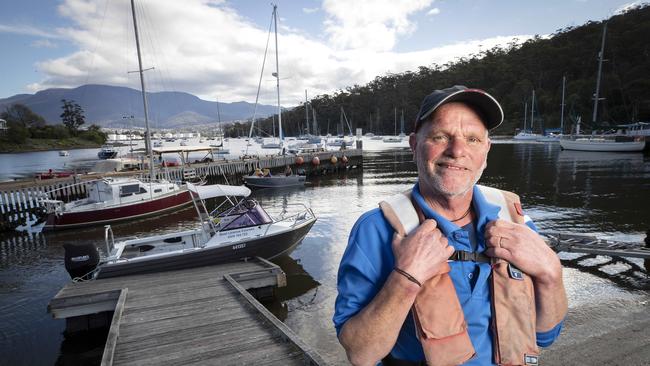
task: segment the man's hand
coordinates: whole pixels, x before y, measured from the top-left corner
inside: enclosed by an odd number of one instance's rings
[[[538,234],[527,226],[522,224],[518,224],[504,220],[498,220],[490,222],[486,225],[485,236],[487,246],[486,255],[499,258],[506,260],[534,278],[537,281],[550,283],[558,280],[558,275],[561,276],[561,264],[559,259],[555,253],[543,240]]]
[[[395,259],[395,266],[405,271],[417,279],[420,283],[424,283],[439,272],[442,263],[446,263],[447,259],[453,254],[454,250],[448,243],[447,239],[438,228],[435,220],[426,220],[407,237],[396,234],[393,239],[392,246]]]

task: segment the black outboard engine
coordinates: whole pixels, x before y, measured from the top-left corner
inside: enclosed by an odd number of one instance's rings
[[[97,267],[100,258],[98,250],[94,244],[90,243],[81,244],[77,243],[68,243],[63,245],[65,252],[65,267],[71,278],[81,277],[89,273]]]

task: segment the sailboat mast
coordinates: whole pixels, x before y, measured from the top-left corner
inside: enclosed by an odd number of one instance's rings
[[[277,92],[278,114],[278,120],[280,144],[280,148],[282,148],[284,136],[283,136],[281,116],[280,93],[280,79],[279,66],[278,49],[277,26],[277,5],[273,4],[274,32],[275,30],[275,46],[276,68],[276,80]]]
[[[527,107],[528,105],[526,100],[525,104],[524,121],[523,131],[524,133],[526,132],[527,120]]]
[[[598,68],[596,88],[594,95],[594,103],[592,121],[593,125],[595,125],[597,121],[598,105],[599,97],[599,93],[601,78],[603,58],[604,52],[606,31],[607,29],[607,22],[605,22],[603,29],[603,34],[601,43],[601,47],[598,58],[599,63]]]
[[[151,136],[148,117],[148,105],[147,101],[144,77],[143,73],[141,53],[139,41],[139,37],[134,2],[134,0],[131,0],[131,5],[134,28],[138,60],[139,67],[138,71],[140,76],[141,87],[143,100],[145,124],[145,142],[147,153],[149,156],[149,162],[150,182],[153,182],[155,177],[154,166],[154,162],[151,141]]]
[[[305,107],[306,125],[307,134],[310,134],[309,119],[308,107],[308,103],[307,90],[305,90]]]
[[[562,106],[560,114],[560,134],[564,134],[564,90],[566,87],[566,75],[562,75]]]
[[[535,92],[533,89],[532,93],[531,110],[531,125],[530,123],[531,129],[531,133],[533,133],[534,125],[534,115],[535,97]]]

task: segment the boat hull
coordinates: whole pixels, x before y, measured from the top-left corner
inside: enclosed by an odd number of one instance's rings
[[[43,231],[51,231],[105,224],[138,218],[142,218],[159,214],[176,209],[191,203],[191,197],[187,189],[152,200],[146,200],[122,206],[114,206],[102,209],[73,212],[66,212],[58,214],[51,213],[47,216]]]
[[[252,240],[233,242],[228,245],[209,247],[161,256],[155,258],[109,263],[102,265],[96,278],[105,278],[166,271],[198,267],[241,260],[245,258],[259,257],[270,259],[289,253],[303,240],[315,222],[315,219],[308,221],[303,224],[277,234]]]
[[[277,188],[297,186],[304,186],[306,180],[306,176],[296,175],[289,176],[273,176],[269,177],[247,176],[243,178],[246,185],[251,187],[260,188]]]
[[[583,141],[577,140],[560,140],[561,147],[566,150],[585,151],[614,152],[635,152],[642,151],[645,146],[645,141],[626,141],[622,142],[608,141],[599,141],[587,140]]]

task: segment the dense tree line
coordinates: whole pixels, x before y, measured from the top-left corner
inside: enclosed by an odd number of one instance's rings
[[[498,98],[502,104],[506,117],[504,124],[495,133],[500,134],[511,134],[523,126],[525,103],[528,108],[528,126],[530,126],[531,94],[535,90],[535,129],[538,133],[542,128],[557,128],[560,124],[562,89],[562,78],[566,76],[565,101],[565,132],[569,132],[578,117],[582,118],[582,129],[612,128],[619,124],[650,120],[650,44],[647,39],[650,34],[650,6],[643,5],[608,19],[600,97],[597,124],[591,124],[599,54],[604,22],[589,22],[581,26],[561,29],[548,37],[537,36],[522,43],[514,43],[484,51],[443,65],[434,64],[420,67],[415,71],[379,76],[365,85],[354,85],[338,91],[313,98],[308,105],[310,117],[314,110],[318,123],[318,134],[340,133],[341,107],[353,129],[358,128],[377,134],[394,134],[396,115],[398,133],[402,110],[405,117],[405,132],[410,133],[422,98],[433,90],[459,84],[484,89]],[[305,131],[305,104],[282,113],[283,128],[286,135],[297,135]],[[226,133],[231,136],[248,135],[249,123],[232,125]],[[269,135],[277,115],[257,122],[262,130]],[[346,135],[349,127],[344,123]]]
[[[0,114],[0,118],[6,121],[7,129],[6,133],[0,136],[0,140],[14,144],[23,144],[28,138],[37,139],[50,139],[63,140],[69,138],[74,137],[100,144],[104,143],[107,139],[107,135],[101,131],[100,127],[94,124],[83,130],[79,129],[85,122],[84,111],[78,104],[73,101],[62,99],[62,105],[63,112],[61,113],[62,124],[48,125],[43,117],[35,113],[29,108],[22,104],[13,104]]]

